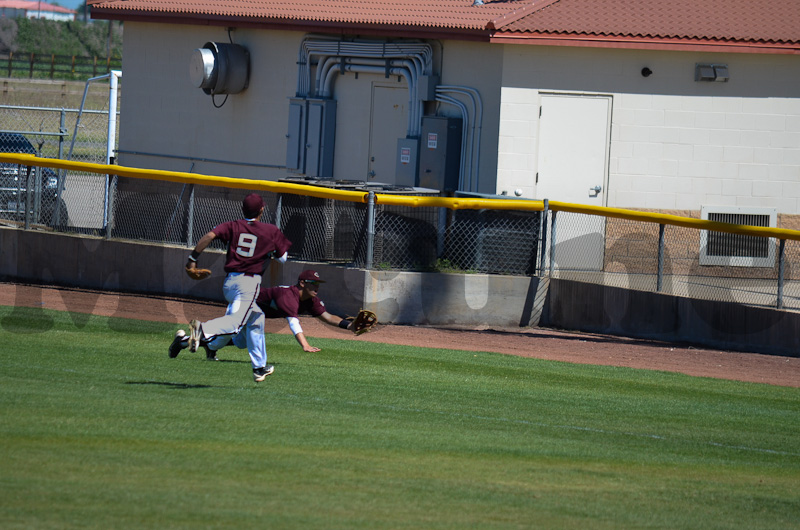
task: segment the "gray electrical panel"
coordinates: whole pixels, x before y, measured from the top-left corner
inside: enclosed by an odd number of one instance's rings
[[[418,186],[445,191],[453,191],[458,190],[459,182],[462,124],[462,120],[458,118],[428,116],[422,118],[422,130],[421,143],[419,151],[419,173]]]
[[[290,98],[288,131],[286,135],[287,141],[287,150],[286,165],[288,170],[294,173],[303,173],[305,170],[305,132],[306,128],[307,100],[298,98]]]
[[[309,176],[327,179],[333,178],[333,167],[336,113],[336,101],[328,99],[324,100],[309,99],[308,104],[308,115],[306,149],[306,169],[305,174]]]
[[[394,185],[402,186],[415,187],[417,182],[418,152],[419,140],[415,138],[399,138],[397,144],[396,176]]]
[[[290,98],[289,119],[287,138],[287,148],[286,167],[290,172],[318,178],[333,178],[333,165],[336,118],[336,100]]]

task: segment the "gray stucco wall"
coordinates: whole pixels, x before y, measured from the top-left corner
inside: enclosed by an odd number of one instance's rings
[[[363,270],[323,264],[292,262],[272,265],[263,281],[271,285],[293,284],[301,270],[314,267],[326,281],[319,294],[333,314],[354,315],[361,307],[375,310],[383,323],[453,327],[482,327],[513,328],[539,324],[546,327],[688,343],[738,351],[798,356],[796,343],[800,330],[800,314],[723,302],[705,301],[557,279],[547,281],[521,276],[466,275]],[[109,240],[36,231],[0,228],[0,279],[114,291],[163,294],[207,300],[221,301],[223,253],[207,250],[200,259],[200,265],[214,271],[211,278],[198,282],[190,280],[182,270],[189,252],[187,248]]]

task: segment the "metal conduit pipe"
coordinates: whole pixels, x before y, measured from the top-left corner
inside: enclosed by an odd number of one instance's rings
[[[460,190],[472,191],[472,182],[471,178],[472,172],[472,161],[473,139],[472,131],[473,127],[471,126],[472,120],[471,116],[465,105],[460,101],[452,96],[448,96],[437,90],[437,101],[445,102],[457,106],[461,109],[463,118],[462,132],[461,167],[465,176],[464,181],[460,183]]]
[[[467,141],[467,126],[462,127],[462,143],[460,157],[459,182],[458,186],[459,190],[465,190],[465,181],[464,177],[466,169],[467,152],[471,149]],[[440,94],[437,94],[436,99],[438,101],[456,106],[461,110],[463,121],[467,122],[469,119],[466,106],[461,102],[454,98]],[[470,188],[465,191],[472,191]]]
[[[311,41],[321,43],[325,41],[334,42],[340,41],[340,37],[325,35],[308,35],[304,37],[298,50],[298,57],[297,62],[299,69],[296,94],[297,97],[306,97],[309,93],[309,87],[306,81],[309,80],[310,64],[309,65],[310,58],[307,47],[307,44]]]
[[[343,70],[347,72],[376,73],[376,74],[389,73],[389,75],[402,75],[406,80],[410,91],[409,99],[413,100],[411,93],[412,89],[416,92],[416,80],[411,71],[404,67],[391,67],[387,70],[384,66],[374,66],[362,64],[357,64],[345,63],[342,68],[330,68],[327,73],[327,76],[323,83],[323,89],[320,94],[323,97],[330,97],[332,90],[331,88],[333,80]]]
[[[464,112],[464,124],[462,128],[462,135],[465,139],[465,160],[463,165],[466,177],[462,189],[466,191],[474,191],[477,187],[477,178],[473,179],[473,174],[477,174],[477,168],[473,163],[474,158],[473,154],[476,148],[475,135],[475,119],[473,115],[478,112],[477,106],[475,100],[471,100],[473,104],[472,108],[473,116],[468,112]],[[454,92],[465,93],[460,88],[456,89],[439,90],[437,86],[436,96],[443,96],[449,92]],[[451,96],[447,96],[454,100],[459,101]],[[468,138],[465,131],[469,131],[469,136]],[[479,143],[477,149],[481,149]]]
[[[391,75],[401,75],[406,78],[409,88],[409,103],[410,109],[414,102],[413,94],[416,92],[416,84],[409,70],[405,68],[399,68],[395,67],[388,70]],[[346,64],[343,69],[346,72],[381,73],[386,71],[385,67],[351,64]],[[340,73],[341,69],[330,69],[327,77],[324,82],[324,88],[322,94],[330,94],[330,88],[335,77]],[[412,122],[412,113],[409,112],[407,128],[407,135],[413,136],[415,129]]]
[[[432,48],[429,44],[419,42],[413,43],[409,42],[405,43],[399,42],[389,43],[378,41],[372,41],[362,42],[359,41],[355,42],[343,42],[339,49],[343,50],[346,54],[353,55],[370,56],[384,58],[398,58],[419,56],[427,67],[431,68],[433,55]],[[363,53],[365,49],[370,53]],[[424,73],[430,73],[429,69],[428,71]]]
[[[472,175],[470,175],[470,188],[474,187],[472,183],[477,184],[479,178],[482,122],[482,102],[479,92],[471,87],[441,85],[437,87],[437,92],[450,93],[455,93],[467,95],[472,101],[475,114],[472,121],[473,139],[473,150],[475,161],[471,166],[474,172],[474,181]]]
[[[423,110],[423,104],[419,92],[419,79],[422,74],[421,64],[417,60],[407,59],[388,59],[389,67],[406,67],[411,74],[409,87],[411,106],[409,110],[409,122],[411,126],[407,134],[414,137],[419,136],[421,129],[421,121]],[[324,87],[320,95],[324,97],[332,97],[332,90],[328,81],[331,69],[336,67],[340,68],[342,64],[349,64],[381,67],[385,69],[387,60],[358,57],[329,57],[317,69],[319,78],[317,85]]]
[[[322,87],[318,95],[323,98],[332,97],[331,80],[330,74],[333,69],[341,69],[342,64],[354,64],[380,67],[385,69],[387,59],[356,57],[330,56],[320,59],[317,69],[316,87]],[[391,68],[401,65],[407,68],[411,74],[412,83],[408,83],[412,103],[409,112],[409,121],[411,125],[408,130],[408,134],[412,136],[419,136],[421,128],[421,121],[423,105],[419,95],[418,81],[422,64],[417,60],[405,59],[388,59]]]
[[[342,64],[354,64],[385,67],[386,59],[378,59],[359,57],[330,56],[320,60],[317,70],[317,87],[323,87],[318,95],[322,97],[332,97],[329,81],[331,69],[340,68]],[[409,120],[413,125],[410,134],[415,136],[419,134],[422,115],[422,101],[419,95],[419,84],[418,80],[422,70],[422,66],[419,60],[411,59],[389,59],[390,66],[395,67],[400,65],[408,69],[411,74],[412,83],[409,84],[409,91],[413,89]]]
[[[301,44],[298,56],[299,71],[297,97],[307,97],[312,91],[310,71],[314,56],[351,56],[381,58],[415,58],[423,68],[423,73],[430,73],[432,61],[432,49],[430,45],[423,43],[390,43],[378,41],[352,41],[348,42],[321,36],[307,36]]]

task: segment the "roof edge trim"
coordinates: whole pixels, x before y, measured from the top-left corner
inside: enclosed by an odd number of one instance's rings
[[[432,28],[393,24],[344,24],[335,22],[315,21],[299,21],[291,19],[257,18],[239,18],[221,15],[210,15],[195,16],[184,14],[172,14],[166,17],[162,12],[158,14],[116,10],[97,10],[92,12],[91,19],[102,20],[113,20],[146,23],[233,27],[244,28],[256,28],[291,31],[314,32],[333,34],[360,34],[367,33],[382,36],[436,39],[452,39],[470,41],[488,42],[491,34],[484,29],[442,28]]]
[[[585,37],[555,37],[551,35],[530,35],[494,34],[490,39],[490,43],[551,46],[565,46],[589,48],[608,48],[679,51],[741,53],[786,54],[800,54],[800,45],[786,45],[750,42],[716,42],[695,40],[659,39],[637,39]]]

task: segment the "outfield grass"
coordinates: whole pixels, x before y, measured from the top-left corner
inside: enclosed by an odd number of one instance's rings
[[[690,377],[680,374],[543,361],[496,354],[393,346],[354,341],[314,339],[323,352],[304,354],[289,335],[268,336],[269,353],[277,371],[262,384],[253,384],[247,352],[229,348],[219,356],[227,362],[207,363],[198,352],[168,359],[165,351],[175,329],[173,325],[52,312],[48,310],[0,307],[0,330],[3,340],[0,380],[0,526],[5,528],[770,528],[800,527],[800,389]]]

